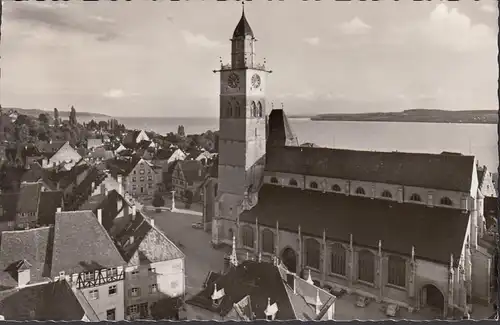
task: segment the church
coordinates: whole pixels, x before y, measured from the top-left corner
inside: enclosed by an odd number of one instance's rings
[[[239,255],[259,256],[270,261],[277,258],[291,271],[304,278],[310,276],[317,286],[339,290],[414,311],[431,310],[443,318],[471,314],[474,303],[491,304],[492,268],[492,250],[484,241],[483,195],[479,189],[476,157],[453,153],[430,154],[424,153],[379,152],[300,146],[283,109],[270,108],[266,99],[266,87],[271,70],[256,59],[256,39],[244,11],[234,31],[231,41],[231,62],[213,72],[220,74],[220,122],[218,175],[205,208],[209,210],[213,245],[231,244],[234,237]]]

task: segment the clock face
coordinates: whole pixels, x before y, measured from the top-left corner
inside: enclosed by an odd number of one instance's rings
[[[228,86],[232,88],[236,88],[239,84],[239,76],[237,74],[233,73],[231,73],[228,78]]]
[[[261,83],[261,79],[259,75],[258,74],[254,74],[251,79],[251,82],[254,88],[258,88],[259,87]]]

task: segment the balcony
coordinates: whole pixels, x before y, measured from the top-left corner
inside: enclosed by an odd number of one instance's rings
[[[245,64],[245,66],[238,69],[254,69],[267,72],[273,72],[269,70],[266,70],[265,64],[257,63],[253,64]],[[220,69],[218,70],[214,70],[214,74],[216,72],[228,71],[233,69],[232,68],[231,64],[221,64]]]

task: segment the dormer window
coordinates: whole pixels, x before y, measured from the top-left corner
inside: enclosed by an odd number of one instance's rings
[[[334,184],[333,186],[332,184],[331,190],[335,192],[340,192],[341,190],[340,186],[338,184]]]
[[[443,205],[452,206],[453,204],[450,198],[448,197],[443,197],[442,199],[441,197],[440,204]]]
[[[309,186],[311,187],[309,188],[316,189],[318,188],[318,183],[314,181],[311,181]]]
[[[381,195],[382,197],[387,198],[392,198],[392,195],[390,191],[386,190],[384,190]]]
[[[362,187],[358,187],[355,192],[357,195],[364,195],[366,194],[364,189]]]
[[[422,200],[420,196],[421,195],[419,195],[415,193],[411,195],[409,200],[412,201],[417,202],[421,202]]]

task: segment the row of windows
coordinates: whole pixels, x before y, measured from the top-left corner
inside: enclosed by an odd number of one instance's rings
[[[452,200],[448,197],[442,197],[439,204],[443,205],[452,206],[453,204]],[[415,193],[410,196],[410,201],[422,202],[421,196]],[[391,192],[387,190],[383,190],[381,194],[382,197],[387,198],[394,198]],[[361,195],[366,195],[365,189],[361,187],[357,187],[354,194]],[[341,188],[338,184],[331,185],[331,190],[335,192],[341,192]],[[309,183],[309,187],[313,189],[318,189],[319,187],[318,182],[313,181]],[[293,178],[289,180],[289,186],[298,186],[298,182]],[[274,184],[280,183],[276,177],[271,177],[270,182]]]
[[[388,259],[388,284],[403,288],[406,288],[406,260],[400,256],[390,255]],[[375,280],[375,255],[371,252],[367,250],[362,250],[358,252],[358,261],[357,276],[358,280],[368,283],[374,284]],[[331,246],[330,272],[336,275],[342,276],[346,276],[347,272],[347,262],[346,249],[340,244],[336,243]],[[305,243],[306,265],[311,268],[319,270],[320,266],[320,244],[317,240],[311,239],[307,239]]]
[[[230,117],[241,118],[246,116],[245,111],[246,113],[246,109],[241,107],[239,103],[237,102],[233,105],[229,101],[226,108],[225,117]],[[257,102],[253,101],[250,104],[250,117],[257,118],[262,118],[264,115],[264,110],[262,105],[260,101]]]
[[[138,179],[142,182],[145,181],[145,177],[143,176],[142,176]],[[148,181],[152,181],[153,179],[153,177],[152,176],[148,176]],[[136,177],[132,177],[132,182],[136,182],[137,181]]]
[[[140,169],[139,173],[142,174],[146,173],[145,172],[145,170],[144,169]],[[136,170],[133,170],[133,174],[136,174]],[[148,170],[148,174],[151,174],[151,170]]]
[[[132,190],[134,191],[138,188],[137,187],[134,183],[132,186]],[[153,188],[153,184],[151,183],[147,184],[148,186],[148,188]],[[143,191],[144,187],[141,187],[141,191]]]
[[[406,288],[406,262],[404,258],[390,254],[388,266],[388,283],[395,286]],[[374,283],[375,271],[375,257],[373,253],[367,250],[363,250],[358,253],[358,280],[369,283]],[[330,272],[337,275],[346,276],[347,271],[346,254],[346,250],[341,244],[335,243],[331,247]],[[319,270],[320,268],[320,261],[321,251],[320,244],[317,240],[311,239],[306,239],[305,244],[305,262],[308,267]],[[274,233],[268,229],[262,230],[262,251],[266,253],[275,253],[274,240]],[[254,232],[253,228],[247,225],[242,227],[242,238],[243,246],[250,248],[254,248],[255,242]],[[230,237],[232,237],[232,230],[230,230]]]

